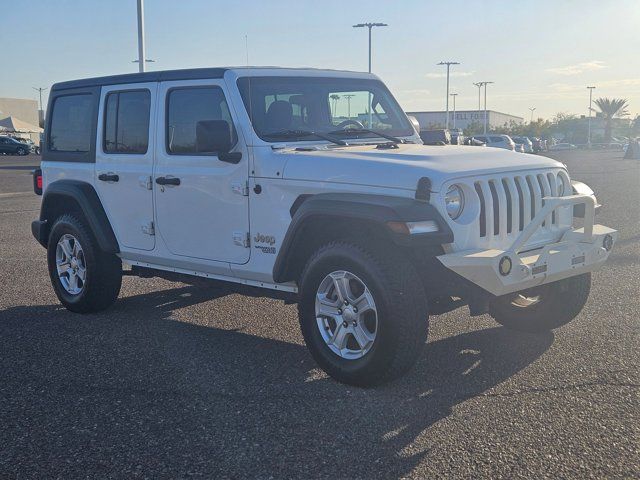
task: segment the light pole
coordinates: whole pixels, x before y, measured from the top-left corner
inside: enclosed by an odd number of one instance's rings
[[[144,26],[144,0],[137,0],[137,13],[138,35],[138,59],[133,61],[132,63],[139,63],[139,72],[141,73],[145,71],[145,64],[154,62],[154,60],[148,59],[145,58],[145,49]]]
[[[353,28],[359,28],[368,27],[368,72],[371,73],[372,71],[372,27],[385,27],[389,24],[381,23],[377,22],[377,23],[368,22],[366,23],[361,23],[353,25]],[[371,98],[371,94],[369,91],[368,98],[368,128],[372,128],[372,121]]]
[[[479,116],[481,109],[481,91],[482,83],[480,82],[476,83],[473,83],[474,86],[478,87],[478,116]]]
[[[372,53],[371,32],[373,27],[383,27],[388,26],[388,24],[382,23],[373,23],[370,22],[366,23],[362,23],[354,25],[353,24],[353,28],[359,28],[368,27],[368,72],[371,73],[372,57]]]
[[[484,81],[482,82],[474,83],[474,85],[478,86],[478,88],[484,87],[484,133],[486,136],[487,132],[487,107],[486,98],[487,92],[486,87],[488,84],[492,84],[495,82],[489,81]]]
[[[450,66],[453,65],[459,65],[459,62],[447,61],[441,61],[436,65],[446,65],[447,69],[446,80],[446,113],[445,128],[448,129],[449,125],[449,88]]]
[[[451,93],[450,96],[453,97],[453,128],[455,131],[456,127],[456,96],[459,94],[455,93]]]
[[[35,90],[39,92],[39,99],[40,111],[43,111],[42,100],[42,92],[47,90],[49,88],[37,87],[31,87]]]
[[[351,98],[355,96],[354,94],[346,94],[342,96],[347,99],[348,118],[350,119],[351,118],[350,109],[350,102]]]
[[[592,95],[593,89],[597,88],[594,86],[587,86],[587,89],[589,89],[589,106],[588,127],[588,138],[587,145],[590,150],[591,147],[591,125],[592,103]]]
[[[536,109],[536,107],[530,107],[529,109],[531,113],[530,124],[533,122],[533,113]]]

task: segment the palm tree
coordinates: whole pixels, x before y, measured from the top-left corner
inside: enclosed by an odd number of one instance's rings
[[[594,102],[600,110],[604,119],[605,125],[604,134],[605,142],[610,142],[612,135],[611,136],[613,118],[623,116],[628,114],[626,109],[628,105],[627,99],[620,99],[598,98]]]
[[[332,116],[335,117],[336,115],[336,113],[337,103],[340,98],[340,95],[336,94],[331,94],[330,97],[333,101],[333,111]]]

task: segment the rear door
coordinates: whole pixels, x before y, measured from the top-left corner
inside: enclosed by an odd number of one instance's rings
[[[245,142],[237,128],[235,114],[228,102],[223,79],[161,82],[158,93],[163,109],[157,120],[156,164],[154,171],[154,187],[157,225],[159,233],[168,250],[175,255],[210,260],[241,264],[249,261],[250,251],[248,244],[249,227],[248,176],[248,154]],[[220,160],[217,153],[207,148],[207,136],[202,133],[208,122],[226,120],[231,130],[233,139],[231,151],[242,155],[237,163],[231,163]],[[177,184],[157,185],[159,179],[171,179]]]
[[[142,83],[104,87],[101,93],[97,134],[95,182],[97,191],[120,245],[130,248],[144,250],[152,250],[155,245],[153,218],[153,200],[151,179],[154,154],[154,146],[151,126],[155,117],[157,87],[157,83]]]

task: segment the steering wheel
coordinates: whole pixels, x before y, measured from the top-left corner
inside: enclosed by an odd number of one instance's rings
[[[337,125],[337,128],[347,130],[350,125],[352,125],[356,127],[356,129],[364,129],[364,126],[360,121],[350,119],[348,120],[343,121]]]

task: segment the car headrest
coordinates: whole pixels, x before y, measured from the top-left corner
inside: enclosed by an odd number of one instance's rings
[[[201,153],[208,152],[228,151],[231,146],[231,128],[229,123],[224,120],[203,120],[196,123],[196,151]]]
[[[270,104],[265,117],[266,127],[268,130],[275,131],[290,128],[293,118],[293,112],[291,104],[288,101],[278,100]]]

